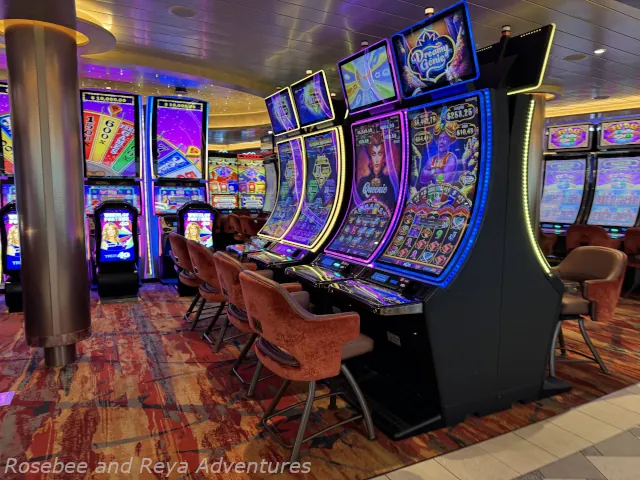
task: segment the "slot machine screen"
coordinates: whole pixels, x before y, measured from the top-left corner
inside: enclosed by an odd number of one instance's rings
[[[626,227],[631,227],[635,225],[640,207],[640,157],[632,157],[630,158],[599,158],[598,162],[595,192],[587,224],[592,225]]]
[[[20,237],[19,233],[18,214],[15,212],[8,212],[3,215],[3,221],[5,228],[5,233],[7,242],[7,246],[5,254],[7,271],[16,271],[20,270],[21,262]]]
[[[583,125],[570,125],[551,127],[548,130],[548,134],[547,149],[551,151],[574,150],[588,150],[591,146],[591,129],[593,128],[591,124],[585,124]]]
[[[406,176],[404,156],[404,146],[406,142],[404,123],[404,111],[357,123],[352,126],[352,133],[354,148],[354,172],[351,198],[344,221],[326,251],[330,253],[368,263],[383,246],[385,237],[392,226],[393,219],[400,213]]]
[[[181,215],[183,216],[182,223],[185,227],[184,236],[189,240],[195,241],[208,248],[213,247],[213,233],[214,219],[211,211],[204,209],[188,209]]]
[[[291,91],[288,87],[277,92],[273,95],[265,99],[267,109],[271,122],[274,135],[279,135],[299,129],[299,121],[293,103]]]
[[[320,71],[311,76],[291,86],[292,94],[299,117],[300,127],[304,127],[334,119],[335,116],[324,72]]]
[[[582,203],[586,173],[586,159],[577,159],[575,160],[550,160],[545,162],[545,173],[541,206],[540,222],[548,222],[568,224],[572,224],[576,222]]]
[[[152,119],[152,134],[153,140],[155,173],[160,178],[172,178],[203,179],[203,167],[207,146],[207,103],[202,101],[167,98],[154,98],[155,107]]]
[[[276,150],[278,155],[280,171],[280,181],[276,203],[271,215],[259,233],[275,239],[280,239],[287,231],[295,218],[303,194],[304,182],[304,161],[302,150],[301,138],[297,137],[277,144]]]
[[[236,195],[238,192],[238,168],[236,158],[209,157],[209,189],[212,194],[229,195]]]
[[[2,184],[2,205],[6,205],[8,203],[16,201],[16,192],[15,185],[11,184]]]
[[[133,214],[127,209],[112,208],[101,212],[99,216],[101,235],[99,259],[101,263],[107,263],[130,262],[136,260],[135,245],[133,234]]]
[[[13,175],[14,173],[13,152],[12,141],[12,131],[10,113],[10,100],[8,86],[6,82],[0,82],[0,139],[2,146],[2,158],[0,158],[0,173],[3,169],[5,175]]]
[[[389,244],[378,261],[382,267],[389,266],[415,278],[431,278],[436,282],[448,275],[447,268],[461,248],[461,244],[468,242],[468,230],[477,217],[475,213],[476,198],[485,166],[480,165],[484,146],[482,115],[486,102],[485,91],[475,95],[451,99],[442,103],[421,106],[408,110],[410,157],[409,189],[401,218]]]
[[[238,158],[238,171],[240,195],[240,207],[244,209],[257,210],[262,210],[264,205],[266,190],[266,171],[263,160],[259,159],[246,159]]]
[[[93,215],[95,209],[103,202],[109,200],[114,200],[125,201],[129,203],[137,209],[140,214],[141,210],[141,198],[139,186],[118,186],[96,185],[85,185],[85,213],[88,215]]]
[[[621,148],[640,145],[640,119],[631,119],[609,122],[602,122],[599,139],[599,147],[604,148]]]
[[[327,225],[332,215],[335,211],[336,202],[339,202],[342,192],[342,178],[344,167],[341,149],[342,143],[341,133],[336,127],[330,130],[303,137],[306,163],[306,186],[302,201],[302,206],[299,216],[289,231],[285,236],[283,240],[306,247],[313,246]]]
[[[211,205],[215,208],[221,210],[232,210],[238,208],[238,196],[234,195],[211,194]]]
[[[339,62],[338,66],[343,90],[350,114],[367,110],[383,104],[397,101],[399,97],[394,68],[390,58],[389,42],[385,39]]]
[[[401,91],[404,98],[412,98],[453,85],[476,80],[479,75],[479,71],[467,7],[465,3],[459,3],[393,36],[391,40],[394,53]]]
[[[154,209],[156,215],[175,214],[180,207],[186,203],[192,201],[205,201],[205,191],[204,187],[190,187],[168,186],[154,186]]]
[[[96,91],[81,91],[81,103],[83,122],[84,156],[87,177],[127,177],[131,178],[139,176],[139,153],[138,96],[130,94],[108,93]]]

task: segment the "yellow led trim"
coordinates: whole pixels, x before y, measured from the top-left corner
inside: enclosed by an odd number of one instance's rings
[[[286,87],[265,98],[265,103],[270,98],[280,94],[285,91],[288,91],[289,98],[291,102],[291,106],[296,120],[296,128],[278,134],[273,136],[276,137],[290,133],[294,132],[300,129],[300,123],[292,92],[290,87]]]
[[[298,123],[300,127],[305,129],[323,123],[335,120],[335,113],[329,90],[328,81],[327,83],[326,75],[324,70],[320,70],[316,72],[291,85],[290,87],[292,96],[291,96],[296,114],[297,116],[297,109],[295,106],[295,98],[293,98],[293,87],[301,83],[302,83],[320,73],[324,82],[325,90],[328,96],[328,101],[331,111],[331,117],[305,126],[300,125],[299,118],[298,119]]]
[[[529,150],[532,126],[535,107],[535,100],[531,97],[528,109],[525,130],[525,136],[523,146],[522,159],[523,169],[522,180],[523,204],[524,216],[526,224],[527,232],[531,246],[536,254],[537,259],[547,276],[551,274],[551,268],[536,238],[531,219],[529,205]]]
[[[550,37],[545,54],[544,62],[540,74],[540,76],[536,85],[532,87],[528,87],[521,89],[508,92],[508,95],[512,95],[531,91],[536,90],[541,87],[543,81],[547,66],[550,55],[551,48],[555,35],[556,29],[556,25],[552,23],[551,26],[552,28]],[[529,35],[535,33],[541,29],[538,29],[531,32],[526,33],[521,36]]]

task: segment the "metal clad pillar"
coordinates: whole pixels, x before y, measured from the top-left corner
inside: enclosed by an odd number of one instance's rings
[[[86,266],[81,125],[79,98],[75,0],[8,0],[5,14],[5,35],[11,105],[17,203],[21,227],[22,278],[24,301],[26,339],[29,346],[45,348],[45,364],[52,366],[64,365],[75,360],[75,343],[91,336],[89,283]]]

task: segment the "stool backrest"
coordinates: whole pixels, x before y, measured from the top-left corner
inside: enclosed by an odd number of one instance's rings
[[[624,251],[630,256],[640,256],[640,228],[628,228],[625,234],[624,245]]]
[[[257,235],[262,228],[266,222],[266,219],[252,218],[249,216],[240,216],[239,218],[241,226],[242,234],[249,236],[253,236]]]
[[[213,253],[206,247],[197,242],[188,239],[187,244],[188,250],[193,267],[193,272],[199,279],[212,286],[219,291],[220,287],[216,268],[213,257]]]
[[[231,215],[230,213],[228,218],[230,227],[234,232],[238,233],[242,233],[242,229],[239,216],[233,213]]]
[[[218,277],[220,288],[228,302],[241,310],[246,311],[242,288],[240,284],[239,277],[240,273],[248,269],[243,264],[226,253],[222,252],[216,252],[213,257]]]
[[[592,225],[572,225],[567,229],[566,236],[566,245],[567,253],[581,246],[608,246],[611,242],[611,241],[604,227]]]
[[[192,272],[193,268],[187,245],[187,240],[185,237],[174,232],[169,233],[169,240],[173,254],[175,263],[178,267],[187,271],[188,272]]]

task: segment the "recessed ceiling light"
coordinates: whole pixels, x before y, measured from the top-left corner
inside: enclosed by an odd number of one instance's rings
[[[599,49],[594,50],[594,54],[599,55],[605,54],[606,50],[607,49],[601,48]]]
[[[273,134],[273,132],[274,131],[270,130],[268,132],[269,135]]]
[[[336,93],[334,92],[332,92],[330,93],[331,97],[336,97]]]
[[[310,75],[314,72],[310,69],[308,69],[305,71],[306,75]]]
[[[107,91],[108,90],[111,90],[111,87],[110,86],[106,86]]]
[[[589,56],[587,55],[582,53],[578,53],[576,54],[572,54],[565,57],[564,56],[564,60],[569,61],[580,61],[585,59]]]
[[[593,97],[593,100],[605,100],[610,98],[610,96],[608,95],[598,95]]]
[[[184,6],[176,5],[168,9],[169,13],[175,16],[188,19],[194,18],[196,15],[196,11],[192,8]]]

